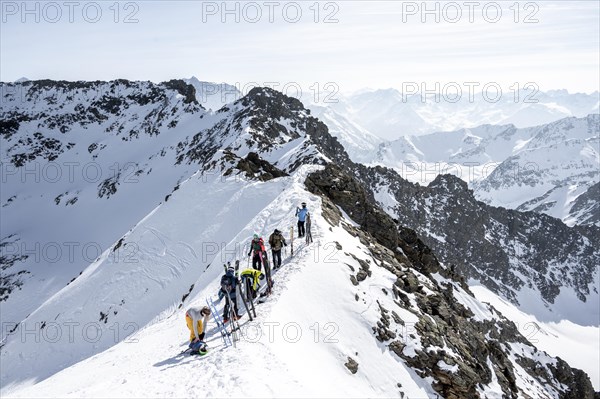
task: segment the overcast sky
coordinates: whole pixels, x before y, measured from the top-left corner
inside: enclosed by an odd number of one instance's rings
[[[381,1],[289,2],[284,1],[228,2],[229,15],[224,13],[223,2],[168,1],[98,2],[75,1],[68,5],[62,1],[24,4],[20,1],[2,1],[0,81],[12,81],[25,76],[30,79],[103,80],[118,78],[156,81],[195,76],[202,80],[237,84],[278,82],[282,85],[295,81],[304,88],[334,82],[343,93],[361,88],[400,88],[408,82],[424,83],[430,88],[450,82],[498,83],[505,87],[534,81],[542,90],[565,88],[571,91],[598,91],[600,68],[600,10],[598,1],[476,2],[427,2],[431,14],[423,14],[422,2]],[[497,4],[503,5],[499,16]]]

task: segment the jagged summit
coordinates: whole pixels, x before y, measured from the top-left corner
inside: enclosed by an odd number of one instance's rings
[[[428,188],[433,189],[437,189],[444,190],[452,192],[457,191],[469,191],[468,185],[465,181],[454,175],[448,174],[444,174],[442,175],[438,175],[428,186]]]
[[[327,126],[317,119],[311,116],[309,111],[305,109],[300,101],[269,88],[254,88],[246,96],[219,110],[214,116],[220,119],[212,126],[178,144],[178,163],[187,162],[209,163],[213,168],[221,154],[221,149],[243,157],[250,151],[260,152],[264,158],[282,170],[293,171],[304,164],[324,164],[333,160],[343,163],[350,163],[349,157],[339,142],[328,133]]]

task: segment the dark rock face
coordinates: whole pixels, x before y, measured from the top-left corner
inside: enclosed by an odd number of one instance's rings
[[[419,316],[419,320],[414,327],[417,335],[408,333],[397,336],[394,326],[404,326],[404,322],[393,309],[386,309],[377,301],[381,317],[372,328],[376,339],[388,345],[389,350],[423,377],[429,376],[434,379],[432,386],[443,398],[480,398],[478,387],[491,383],[493,374],[502,388],[503,398],[517,398],[520,393],[511,356],[515,356],[510,345],[518,345],[533,354],[538,351],[519,332],[515,324],[495,312],[495,318],[481,321],[458,301],[454,291],[459,289],[470,295],[468,288],[455,271],[442,267],[429,247],[418,238],[415,231],[397,225],[388,215],[376,206],[361,183],[335,165],[329,164],[324,169],[309,175],[305,183],[309,191],[322,196],[325,219],[333,225],[338,225],[341,217],[336,205],[343,209],[361,228],[356,228],[343,223],[343,227],[368,247],[377,266],[385,268],[397,277],[393,285],[385,290],[393,292],[395,306]],[[556,367],[537,361],[532,357],[517,357],[520,366],[528,373],[528,377],[565,398],[577,397],[592,398],[594,394],[589,378],[581,371],[569,367],[559,359]],[[414,354],[406,352],[407,342],[418,340],[422,349],[414,349]],[[370,275],[366,272],[362,277],[352,275],[352,284],[358,285]],[[361,270],[371,271],[372,267],[364,261],[359,263]],[[445,277],[447,282],[439,283],[433,274]],[[463,184],[457,181],[451,183],[459,187]]]
[[[358,182],[334,181],[327,176],[312,175],[312,180],[319,183],[324,192],[336,199],[337,191],[336,186],[346,186],[358,194],[357,201],[361,204],[375,201],[377,193],[386,188],[397,200],[397,206],[387,210],[395,222],[414,231],[398,230],[406,241],[414,240],[417,235],[436,255],[440,261],[452,266],[457,279],[477,279],[489,289],[516,303],[519,290],[524,287],[538,289],[545,304],[553,304],[561,289],[572,290],[583,303],[592,292],[596,265],[600,264],[600,252],[594,249],[600,247],[600,228],[593,225],[599,209],[597,198],[593,198],[600,186],[594,185],[574,206],[574,212],[583,210],[590,219],[589,225],[570,228],[558,220],[543,214],[510,210],[490,206],[476,200],[465,181],[451,175],[438,176],[427,188],[408,182],[392,169],[379,166],[369,167],[348,161],[346,156],[340,156],[335,148],[323,147],[324,154],[349,175],[357,177]],[[364,206],[346,209],[350,217],[388,246],[396,240],[396,233],[382,234],[382,230],[390,231],[384,223],[380,231],[372,228],[386,222],[371,214],[366,214]],[[354,184],[362,185],[366,189],[365,193],[355,190]],[[354,199],[342,199],[347,207]],[[327,131],[321,131],[325,137],[330,136]],[[431,258],[432,254],[424,254],[425,258]],[[592,322],[597,325],[600,319]]]
[[[557,219],[533,212],[522,212],[489,206],[476,200],[465,181],[451,175],[438,176],[427,188],[408,182],[392,169],[379,166],[369,167],[349,161],[347,155],[340,155],[337,146],[323,146],[323,154],[350,176],[358,177],[356,182],[330,180],[330,176],[313,174],[311,180],[335,200],[345,201],[344,208],[353,219],[387,246],[392,245],[400,234],[407,241],[414,241],[417,237],[445,264],[452,265],[456,280],[476,279],[493,291],[516,303],[519,290],[525,286],[539,290],[542,301],[551,305],[562,289],[572,290],[583,303],[592,292],[596,265],[600,264],[600,252],[594,249],[600,247],[600,229],[592,223],[598,210],[596,198],[590,199],[598,189],[598,185],[591,188],[588,195],[582,195],[579,203],[574,206],[575,211],[585,208],[591,219],[588,225],[570,228]],[[386,188],[395,197],[397,204],[394,208],[385,210],[394,218],[393,223],[408,227],[409,231],[400,227],[397,234],[392,232],[385,223],[392,223],[366,211],[362,204],[369,202],[374,203],[378,192]],[[355,199],[336,198],[344,190],[339,187],[344,187],[356,193],[360,207],[348,207]],[[327,142],[330,135],[326,129],[318,132],[324,137],[321,141]],[[362,185],[367,191],[356,190],[355,185]],[[432,257],[431,252],[423,255],[427,259]],[[592,324],[597,325],[600,320],[595,320]]]
[[[175,90],[185,98],[183,103],[188,104],[193,103],[198,105],[201,107],[196,98],[196,89],[191,85],[186,83],[182,80],[170,80],[161,84],[166,88]]]
[[[489,206],[476,200],[465,182],[454,176],[448,175],[439,176],[426,188],[405,181],[393,171],[385,168],[370,168],[358,166],[359,175],[362,182],[375,192],[383,185],[387,185],[399,204],[391,211],[400,223],[415,229],[426,244],[432,248],[443,262],[456,265],[458,271],[466,277],[479,280],[490,289],[515,302],[519,288],[531,285],[539,290],[543,299],[552,304],[562,288],[573,290],[582,302],[586,301],[596,268],[600,261],[600,253],[594,250],[600,243],[600,229],[594,226],[568,227],[559,220],[545,215],[532,212],[522,212]]]
[[[348,357],[348,359],[347,363],[344,364],[352,374],[356,374],[357,373],[359,364],[352,358],[350,357]]]
[[[569,392],[562,398],[567,399],[574,399],[578,398],[587,399],[594,399],[599,395],[593,391],[593,387],[586,373],[577,369],[571,369],[566,362],[559,358],[558,357],[556,368],[553,368],[554,373],[553,374],[559,382],[569,387]]]
[[[109,198],[117,192],[117,188],[119,184],[120,174],[118,173],[112,177],[106,179],[101,183],[99,185],[99,189],[98,194],[99,198],[105,198],[103,197]]]
[[[247,155],[247,157],[238,161],[236,168],[244,172],[246,177],[250,179],[253,178],[263,181],[267,181],[279,177],[288,176],[288,174],[280,170],[261,158],[257,153],[252,152]],[[225,176],[229,173],[225,172]]]
[[[333,203],[341,207],[356,223],[360,224],[361,229],[371,235],[382,245],[394,253],[399,261],[409,264],[413,264],[414,268],[427,275],[436,272],[447,274],[445,270],[441,268],[437,259],[431,251],[417,236],[413,230],[397,225],[393,219],[374,204],[373,198],[358,180],[347,174],[341,168],[329,163],[324,170],[310,174],[305,183],[308,190],[314,193],[323,195],[330,199]],[[416,290],[416,284],[408,280],[407,284]]]
[[[14,235],[10,235],[3,238],[0,242],[0,302],[5,301],[13,291],[22,287],[23,283],[23,278],[31,272],[25,270],[20,270],[14,271],[15,265],[27,259],[29,255],[25,255],[16,249],[19,245],[19,238]]]
[[[12,152],[11,163],[16,167],[22,167],[28,162],[33,161],[37,158],[42,158],[48,161],[54,161],[64,150],[62,143],[58,139],[44,137],[42,133],[36,131],[32,136],[18,140],[8,151]]]

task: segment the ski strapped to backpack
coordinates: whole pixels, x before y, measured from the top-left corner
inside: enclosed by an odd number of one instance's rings
[[[253,287],[253,283],[249,278],[245,278],[244,280],[245,284],[244,283],[245,298],[251,309],[254,317],[256,317],[256,312],[254,304]]]
[[[311,230],[311,217],[310,213],[307,213],[306,218],[306,244],[309,244],[313,242]]]
[[[253,322],[253,317],[248,306],[247,300],[246,299],[242,293],[241,286],[241,282],[239,276],[239,265],[240,261],[236,260],[235,264],[235,268],[234,275],[237,283],[236,286],[236,292],[241,298],[245,308],[246,312],[249,316],[249,320]],[[256,317],[256,314],[253,315]],[[237,294],[236,297],[237,299]]]
[[[273,284],[273,281],[271,277],[271,269],[267,253],[263,251],[263,265],[264,265],[266,281],[267,285],[266,294],[270,296],[272,288]]]
[[[230,325],[230,332],[231,336],[234,349],[236,346],[236,342],[239,341],[239,336],[237,331],[239,330],[239,324],[237,324],[236,316],[232,300],[230,297],[230,291],[227,291],[225,297],[226,301],[226,305],[229,311],[227,315],[224,315],[229,319]]]
[[[291,226],[290,231],[290,240],[291,252],[291,256],[295,255],[294,254],[294,248],[293,244],[294,238],[294,230],[293,226]]]

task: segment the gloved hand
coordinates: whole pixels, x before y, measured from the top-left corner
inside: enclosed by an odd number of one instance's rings
[[[219,290],[218,295],[218,302],[216,303],[220,303],[224,297],[225,295],[225,293],[221,290]]]
[[[285,244],[283,245],[287,247],[287,243],[283,243]]]

